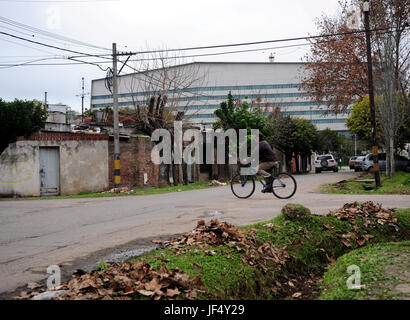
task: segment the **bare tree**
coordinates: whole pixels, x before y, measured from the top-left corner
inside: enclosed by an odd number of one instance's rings
[[[402,73],[397,73],[395,60],[397,56],[394,36],[391,34],[386,34],[380,42],[379,56],[380,66],[383,75],[377,80],[376,91],[378,95],[382,96],[382,99],[378,99],[377,107],[379,112],[380,122],[383,131],[384,143],[386,150],[386,174],[392,179],[395,167],[394,162],[394,154],[395,138],[397,141],[398,132],[405,120],[408,106],[405,100],[407,94],[401,90],[405,79],[400,79],[408,72],[402,69]]]
[[[197,64],[193,63],[185,63],[183,56],[171,55],[166,52],[162,52],[141,56],[134,69],[138,71],[133,74],[128,90],[131,94],[133,105],[135,110],[136,122],[136,129],[150,136],[155,129],[166,129],[171,133],[172,145],[174,140],[173,131],[173,121],[182,121],[186,122],[186,112],[189,106],[196,97],[200,95],[201,88],[206,79],[207,71],[202,68]],[[186,165],[167,165],[165,171],[167,174],[167,181],[172,181],[175,185],[181,182],[186,183],[188,182]],[[139,93],[142,99],[137,97],[134,93]]]

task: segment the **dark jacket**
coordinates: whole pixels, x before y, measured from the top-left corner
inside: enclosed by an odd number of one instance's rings
[[[259,142],[259,161],[260,163],[265,162],[273,162],[277,161],[277,160],[276,156],[271,147],[266,141],[263,140]]]

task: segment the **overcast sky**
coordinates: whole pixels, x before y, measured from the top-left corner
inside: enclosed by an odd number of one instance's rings
[[[119,50],[138,51],[146,49],[175,48],[249,42],[298,37],[316,34],[314,20],[323,14],[334,15],[337,11],[337,0],[178,0],[171,1],[167,0],[116,0],[110,1],[82,0],[38,1],[0,0],[0,16],[39,29],[75,39],[107,49],[111,48],[112,42],[116,42]],[[81,77],[85,77],[85,93],[90,91],[91,80],[104,77],[105,73],[98,66],[82,65],[0,67],[0,98],[10,101],[15,98],[44,100],[44,92],[48,91],[48,103],[66,103],[76,111],[81,111],[81,98],[76,96],[81,93]],[[57,56],[71,56],[75,54],[34,44],[0,34],[0,65],[18,63]],[[266,62],[271,52],[275,52],[275,62],[298,61],[308,52],[308,46],[307,46],[205,57],[196,57],[194,61],[251,61]],[[6,24],[0,17],[0,32],[5,32],[25,38],[76,51],[91,53],[108,53],[108,50],[74,45],[65,41],[57,42],[49,38]],[[293,43],[267,44],[256,46],[224,48],[205,51],[201,50],[186,52],[185,55],[271,47],[294,44]],[[70,63],[70,60],[41,60],[36,63]],[[85,106],[89,108],[89,97],[85,101]],[[126,73],[131,69],[124,69]]]

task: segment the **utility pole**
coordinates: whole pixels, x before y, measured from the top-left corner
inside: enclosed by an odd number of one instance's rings
[[[84,77],[82,77],[82,92],[81,96],[82,100],[82,122],[84,122]]]
[[[370,114],[372,130],[372,142],[373,164],[373,168],[376,186],[377,189],[381,187],[380,173],[378,159],[377,133],[375,107],[373,86],[372,63],[371,52],[370,33],[369,10],[369,1],[364,1],[363,5],[363,9],[365,21],[366,40],[367,52],[368,79],[369,105],[370,103]]]
[[[354,134],[354,154],[356,157],[357,153],[357,140],[356,142],[357,137],[356,136],[358,135]]]
[[[113,111],[114,118],[114,122],[113,126],[114,130],[114,183],[115,188],[120,188],[120,157],[119,134],[119,128],[118,105],[118,93],[117,70],[117,56],[116,43],[112,43],[113,57],[113,93],[114,113]]]
[[[47,92],[45,92],[45,105],[46,111],[48,109],[47,102]]]
[[[87,93],[84,92],[85,87],[84,86],[84,77],[82,77],[82,90],[81,94],[76,95],[76,96],[80,96],[82,100],[82,114],[81,112],[82,118],[82,124],[84,121],[84,101],[85,95],[89,95],[90,94],[89,92]]]

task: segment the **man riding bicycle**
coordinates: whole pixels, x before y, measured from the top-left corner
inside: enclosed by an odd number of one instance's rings
[[[258,146],[259,148],[259,164],[257,168],[257,174],[263,177],[266,181],[266,185],[262,191],[264,193],[268,192],[272,192],[272,187],[273,179],[271,175],[266,171],[272,168],[278,166],[278,161],[274,152],[268,142],[266,142],[263,134],[259,134],[255,141],[259,142]]]

